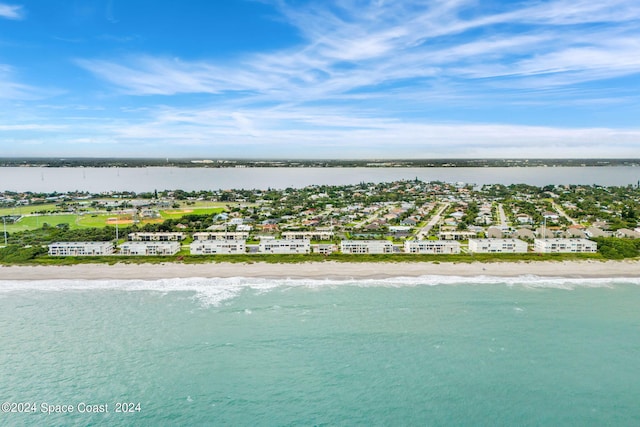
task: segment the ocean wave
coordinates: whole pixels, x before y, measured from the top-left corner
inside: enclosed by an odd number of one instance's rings
[[[152,291],[166,294],[172,292],[193,292],[198,300],[205,306],[217,306],[235,298],[245,291],[249,290],[259,293],[266,293],[275,289],[303,287],[318,289],[343,286],[362,287],[389,287],[393,288],[427,286],[471,286],[496,285],[534,289],[550,288],[554,289],[573,290],[580,288],[611,288],[617,285],[640,285],[640,278],[580,278],[546,277],[527,275],[513,277],[479,276],[471,277],[426,275],[415,277],[399,277],[379,279],[277,279],[236,277],[232,278],[178,278],[151,280],[30,280],[23,281],[0,280],[0,294],[23,291],[45,292],[106,290],[125,291]]]

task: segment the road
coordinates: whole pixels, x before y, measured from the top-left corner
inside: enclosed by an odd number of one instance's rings
[[[372,214],[362,220],[358,222],[354,223],[353,228],[355,229],[359,229],[379,218],[382,212],[385,208],[386,207],[382,207],[378,209]]]
[[[578,224],[578,222],[574,219],[568,216],[561,207],[554,202],[552,202],[552,206],[555,211],[560,215],[567,219],[570,223],[574,225]]]
[[[416,237],[418,240],[427,238],[431,229],[440,221],[442,213],[449,207],[450,203],[443,203],[438,209],[434,215],[424,227],[417,232]]]
[[[508,226],[508,220],[503,207],[502,203],[498,204],[498,210],[500,221],[500,227],[505,228]]]

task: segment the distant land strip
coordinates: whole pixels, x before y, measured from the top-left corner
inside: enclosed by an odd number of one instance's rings
[[[0,158],[0,167],[162,167],[191,167],[224,168],[249,167],[249,168],[266,167],[302,168],[309,167],[358,167],[381,168],[404,167],[408,168],[437,167],[599,167],[624,166],[629,167],[640,166],[640,159],[578,159],[475,159],[288,159],[284,160],[276,159],[244,159],[184,158],[62,158],[17,157]]]

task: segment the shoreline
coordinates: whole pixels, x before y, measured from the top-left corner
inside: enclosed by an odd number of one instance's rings
[[[237,277],[279,279],[376,279],[399,277],[416,277],[429,275],[470,277],[479,276],[512,277],[527,276],[578,278],[597,278],[640,277],[640,260],[606,261],[549,261],[473,263],[395,262],[383,262],[343,263],[331,261],[287,264],[253,263],[224,263],[190,264],[174,263],[152,264],[80,264],[68,266],[0,266],[0,280],[129,280],[133,279],[150,280],[199,277],[206,278],[222,278]]]

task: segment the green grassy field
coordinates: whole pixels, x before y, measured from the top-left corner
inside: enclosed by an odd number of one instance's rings
[[[100,228],[109,225],[115,226],[115,222],[111,223],[107,222],[111,218],[117,218],[120,222],[119,221],[120,226],[127,226],[132,224],[131,220],[131,216],[111,214],[107,213],[108,214],[102,214],[82,215],[77,217],[76,226],[79,227],[93,227]]]
[[[131,216],[105,212],[106,213],[80,215],[76,214],[58,214],[48,215],[26,216],[22,217],[17,223],[13,224],[7,223],[7,231],[11,233],[21,231],[31,230],[39,228],[45,223],[51,226],[55,226],[59,224],[68,224],[71,229],[96,227],[99,228],[109,225],[115,226],[115,222],[108,222],[109,218],[118,218],[120,226],[125,227],[131,225]],[[192,214],[213,215],[224,211],[225,209],[221,207],[203,207],[199,208],[192,208],[170,209],[160,211],[160,218],[152,219],[143,219],[137,225],[143,225],[149,223],[157,223],[167,219],[176,219],[186,215]],[[18,208],[6,208],[0,210],[0,216],[7,215],[23,215],[27,214],[27,210],[23,206],[18,212]]]
[[[209,214],[214,215],[223,212],[225,209],[222,207],[187,207],[182,208],[178,209],[173,209],[161,210],[160,213],[161,218],[166,219],[170,219],[182,217],[182,216],[192,214],[204,215]]]
[[[6,228],[9,233],[29,230],[38,229],[45,223],[49,224],[51,226],[55,226],[59,224],[69,224],[70,227],[76,227],[75,220],[76,222],[76,215],[72,214],[61,214],[57,215],[43,215],[23,217],[20,221],[14,224],[7,224]],[[0,226],[2,226],[1,222]]]
[[[17,223],[11,224],[7,224],[7,232],[14,232],[38,229],[45,223],[51,226],[55,226],[61,224],[68,224],[71,229],[98,227],[103,227],[107,225],[107,219],[115,216],[111,214],[99,215],[87,215],[65,214],[55,214],[53,215],[48,215],[26,216],[21,218]]]
[[[59,208],[55,204],[51,203],[51,204],[36,205],[24,206],[20,206],[4,208],[0,208],[0,216],[26,215],[31,214],[36,212],[47,211],[55,211]]]

